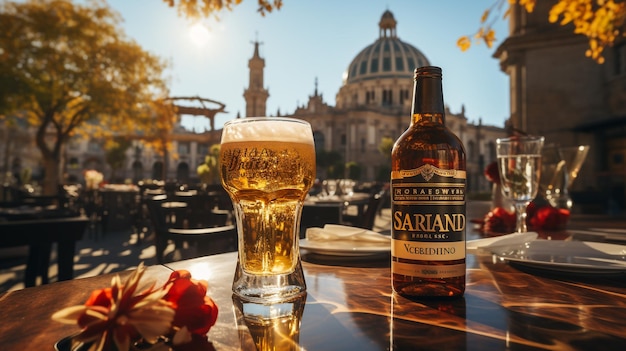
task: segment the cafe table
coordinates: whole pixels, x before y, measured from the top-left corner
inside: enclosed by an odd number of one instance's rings
[[[361,193],[357,192],[349,195],[317,196],[310,196],[305,199],[303,206],[301,221],[301,236],[303,239],[306,228],[311,227],[320,226],[323,224],[343,224],[343,216],[344,212],[348,207],[352,206],[356,207],[357,215],[363,215],[365,206],[369,203],[371,195],[367,193]]]
[[[271,306],[240,301],[232,296],[231,285],[238,256],[234,252],[197,258],[148,267],[143,278],[162,284],[173,270],[186,269],[196,278],[208,280],[208,293],[219,306],[218,321],[207,334],[216,350],[255,350],[254,342],[283,346],[287,350],[528,350],[538,349],[559,350],[626,350],[626,279],[622,276],[573,277],[564,275],[552,275],[519,269],[488,254],[468,254],[467,285],[464,297],[452,300],[410,300],[393,294],[390,284],[390,261],[388,253],[366,259],[330,257],[303,251],[301,255],[308,293],[301,299]],[[51,320],[50,316],[61,308],[84,303],[92,290],[109,286],[112,275],[108,274],[8,292],[0,296],[0,350],[52,350],[56,342],[77,332],[79,328]],[[281,319],[255,323],[255,311],[280,312]],[[125,279],[129,271],[118,273]],[[283,341],[287,332],[292,335]]]
[[[56,244],[56,248],[58,267],[58,280],[69,280],[73,278],[74,272],[74,255],[77,241],[82,239],[89,220],[85,215],[70,215],[62,211],[57,214],[40,214],[24,211],[18,212],[11,212],[17,219],[4,221],[0,221],[0,248],[8,248],[26,245],[30,247],[24,277],[24,283],[27,288],[36,285],[37,276],[41,275],[43,285],[48,282],[48,268],[53,245]]]

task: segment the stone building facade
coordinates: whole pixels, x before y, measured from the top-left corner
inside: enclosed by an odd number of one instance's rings
[[[574,201],[596,203],[599,211],[619,212],[626,208],[626,41],[621,40],[605,51],[606,63],[599,64],[584,55],[589,45],[586,37],[575,35],[571,26],[562,26],[548,22],[549,9],[555,4],[555,0],[537,2],[533,13],[528,13],[518,6],[514,7],[510,17],[509,36],[497,49],[494,56],[500,60],[501,68],[510,78],[510,96],[511,126],[532,134],[545,136],[547,144],[557,144],[563,146],[590,145],[589,153],[576,181],[573,186]]]

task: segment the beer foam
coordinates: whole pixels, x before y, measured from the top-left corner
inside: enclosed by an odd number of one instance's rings
[[[222,133],[221,143],[249,141],[272,141],[293,142],[313,144],[312,130],[310,124],[301,120],[285,118],[272,118],[261,117],[257,118],[246,118],[225,123]]]

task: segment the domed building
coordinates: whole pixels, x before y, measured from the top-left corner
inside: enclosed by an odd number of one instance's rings
[[[354,164],[359,170],[359,181],[387,181],[390,176],[390,159],[379,151],[379,146],[387,137],[395,141],[409,126],[411,110],[414,68],[431,64],[425,55],[414,46],[401,40],[397,34],[397,23],[392,13],[387,10],[383,14],[379,23],[379,38],[361,50],[349,64],[343,77],[343,83],[335,97],[336,106],[329,105],[317,90],[317,86],[305,105],[299,107],[291,114],[283,115],[306,120],[312,124],[317,153],[340,155],[343,165]],[[468,123],[463,105],[459,113],[452,113],[446,105],[446,125],[463,141],[467,153],[468,187],[469,191],[485,191],[490,187],[483,174],[484,166],[495,159],[495,139],[506,135],[503,128]],[[258,55],[258,44],[250,63],[250,85],[244,94],[246,101],[246,111],[255,111],[260,115],[265,115],[265,101],[269,95],[262,85],[264,60]],[[338,174],[326,168],[324,164],[318,164],[318,177],[325,178],[331,173]]]
[[[385,11],[378,24],[379,36],[374,42],[361,50],[348,65],[343,76],[343,83],[335,97],[335,106],[330,105],[317,90],[317,85],[305,104],[285,116],[308,120],[313,128],[317,152],[321,159],[317,167],[319,179],[350,177],[360,181],[388,181],[390,176],[390,159],[378,149],[384,141],[394,141],[408,128],[411,110],[414,68],[432,64],[423,52],[398,37],[396,20],[390,11]],[[167,170],[166,179],[176,179],[182,182],[198,182],[196,168],[202,163],[211,145],[218,144],[221,136],[221,130],[189,131],[179,126],[171,136],[172,144],[172,157],[164,157],[144,147],[139,140],[133,141],[133,146],[127,151],[126,166],[116,172],[117,180],[161,179],[162,169]],[[463,142],[467,151],[468,190],[473,191],[488,191],[490,187],[483,174],[484,167],[495,158],[495,139],[505,135],[504,128],[469,123],[462,105],[459,113],[453,113],[446,106],[446,124]],[[68,159],[67,173],[80,179],[82,170],[92,168],[102,171],[108,181],[116,181],[112,177],[113,172],[107,164],[100,140],[78,141],[69,143],[66,155]],[[266,116],[266,104],[270,94],[264,86],[264,74],[265,60],[261,57],[257,42],[249,64],[249,81],[243,95],[246,102],[246,116]],[[27,162],[28,155],[14,155],[24,161],[22,165],[36,169],[36,161]],[[350,173],[343,170],[350,163],[358,172]],[[7,130],[0,123],[0,136]]]

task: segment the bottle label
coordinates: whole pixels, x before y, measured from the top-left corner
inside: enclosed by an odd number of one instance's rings
[[[464,259],[466,254],[465,232],[466,228],[465,205],[465,192],[466,172],[461,170],[440,169],[428,163],[416,169],[393,171],[391,176],[392,196],[392,242],[391,253],[394,258],[418,261],[446,261]],[[458,270],[451,266],[419,266],[394,261],[393,273],[415,276],[458,276],[460,271],[464,274],[464,266]],[[434,272],[433,269],[446,271]]]

